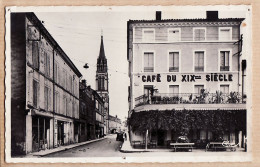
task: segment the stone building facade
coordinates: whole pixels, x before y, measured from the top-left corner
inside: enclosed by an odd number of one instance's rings
[[[243,140],[246,135],[246,97],[242,82],[243,79],[242,72],[246,69],[242,67],[241,51],[242,47],[242,40],[240,30],[240,26],[243,19],[239,18],[222,19],[218,18],[218,12],[214,11],[208,11],[206,19],[176,19],[162,20],[160,11],[157,14],[156,20],[128,20],[128,44],[128,54],[130,83],[129,92],[129,108],[130,130],[131,140],[144,140],[147,129],[149,132],[148,138],[157,142],[157,146],[165,146],[172,141],[176,141],[177,137],[181,135],[187,135],[189,139],[195,142],[199,141],[206,142],[214,140],[218,136],[230,141],[243,144]],[[223,127],[207,120],[222,117],[221,114],[226,115],[232,114],[237,115],[240,122],[239,128],[232,124],[225,128],[223,123]],[[180,121],[181,126],[180,128],[176,121]],[[197,115],[202,115],[206,117],[201,118]],[[141,123],[148,127],[140,126]]]
[[[32,152],[39,151],[43,149],[49,149],[73,143],[78,142],[79,126],[79,81],[81,74],[66,54],[46,29],[34,13],[11,13],[11,93],[11,136],[12,146],[11,144],[12,155],[19,154],[26,154]]]

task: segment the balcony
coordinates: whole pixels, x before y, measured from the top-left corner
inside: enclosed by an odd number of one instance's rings
[[[155,93],[153,96],[149,97],[146,95],[142,95],[136,98],[135,99],[135,107],[141,108],[139,106],[149,105],[152,106],[159,106],[166,105],[171,106],[175,108],[189,107],[196,108],[203,107],[201,108],[215,107],[215,108],[220,106],[228,108],[231,107],[245,107],[245,103],[242,99],[241,93],[235,92],[230,92],[229,94],[225,94],[217,91],[216,93],[180,93],[176,94],[170,93]],[[172,108],[170,107],[163,107],[166,108]],[[151,108],[153,107],[148,107]]]
[[[179,67],[169,67],[169,72],[179,72]]]
[[[144,72],[154,72],[154,67],[144,67]]]
[[[220,66],[220,71],[229,71],[230,70],[230,66]]]
[[[204,71],[204,66],[195,66],[195,70],[196,72],[203,71]]]

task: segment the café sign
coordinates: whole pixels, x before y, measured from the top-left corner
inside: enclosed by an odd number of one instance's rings
[[[233,74],[214,73],[209,73],[211,74],[202,75],[188,74],[180,75],[181,77],[179,81],[184,82],[193,82],[200,81],[204,78],[207,82],[232,82],[233,80]],[[142,75],[142,82],[160,82],[162,81],[162,79],[161,74],[157,74],[155,75]],[[166,78],[164,79],[163,80],[165,80],[168,82],[174,82],[178,81],[178,80],[176,75],[166,75]]]

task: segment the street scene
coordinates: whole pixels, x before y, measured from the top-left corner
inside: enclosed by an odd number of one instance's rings
[[[58,11],[45,12],[46,10],[34,8],[25,12],[18,12],[24,8],[10,8],[7,15],[9,29],[7,34],[10,42],[7,71],[8,75],[6,81],[10,86],[6,103],[7,123],[10,134],[7,134],[7,148],[8,158],[12,163],[12,158],[29,159],[34,158],[41,159],[58,158],[104,157],[169,157],[169,161],[176,161],[180,158],[191,155],[202,158],[206,155],[214,160],[224,160],[231,156],[247,159],[251,153],[250,142],[251,131],[249,125],[251,109],[251,54],[249,45],[250,37],[250,19],[248,18],[249,8],[245,7],[224,8],[220,11],[216,8],[195,8],[189,12],[174,7],[170,10],[160,10],[154,7],[150,10],[127,7],[127,12],[120,8],[86,8],[90,10],[65,12],[62,8],[54,8]],[[148,161],[160,162],[156,158]],[[221,157],[214,159],[215,155]]]

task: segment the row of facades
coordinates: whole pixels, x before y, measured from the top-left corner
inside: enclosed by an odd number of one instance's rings
[[[102,137],[107,133],[109,112],[108,83],[107,72],[107,67],[103,44],[103,37],[101,43],[101,55],[99,55],[98,61],[103,60],[98,64],[97,75],[97,80],[98,90],[96,91],[86,85],[86,80],[81,80],[82,75],[62,49],[46,29],[34,13],[12,13],[11,16],[11,151],[12,155],[25,154],[32,152],[36,152],[45,149],[50,149],[64,145],[90,140]],[[101,86],[100,80],[103,81]]]

